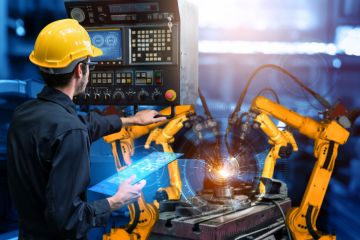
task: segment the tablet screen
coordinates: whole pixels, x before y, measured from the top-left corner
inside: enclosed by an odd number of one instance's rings
[[[133,182],[133,184],[137,183],[151,174],[182,156],[184,154],[178,153],[154,152],[142,158],[111,176],[108,178],[89,188],[89,190],[111,196],[115,194],[117,190],[120,183],[134,175],[137,177]]]

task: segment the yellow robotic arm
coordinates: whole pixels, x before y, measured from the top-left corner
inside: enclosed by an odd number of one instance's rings
[[[119,144],[123,155],[125,164],[127,165],[131,164],[131,157],[134,153],[134,140],[146,135],[150,133],[154,129],[158,128],[168,123],[173,120],[167,120],[169,121],[160,122],[144,126],[131,126],[122,128],[120,132],[109,135],[104,137],[104,140],[108,143],[112,145],[112,150],[116,167],[118,171],[123,167],[120,161],[117,149],[117,144]],[[179,117],[186,115],[195,113],[193,105],[182,105],[180,106],[176,106],[174,110],[175,112],[173,119],[177,119]],[[160,111],[160,115],[170,115],[171,111],[170,106]]]
[[[134,153],[134,140],[150,133],[147,141],[145,147],[149,147],[152,141],[162,145],[165,152],[172,152],[171,146],[169,144],[174,141],[174,136],[183,126],[183,122],[187,120],[187,116],[195,113],[193,106],[189,105],[175,106],[175,116],[170,120],[145,126],[132,126],[123,128],[120,132],[104,137],[104,140],[112,145],[112,150],[116,167],[118,171],[126,165],[131,164],[131,157]],[[137,202],[128,206],[130,214],[130,224],[125,228],[112,228],[110,233],[103,235],[103,240],[144,240],[148,238],[154,225],[158,218],[158,202],[156,201],[152,204],[146,202],[144,196],[142,195]],[[182,185],[177,160],[169,164],[168,167],[170,179],[170,186],[159,190],[167,193],[168,199],[179,199],[181,195],[181,191]],[[118,146],[120,146],[124,160],[124,164],[121,164],[118,152]],[[171,110],[169,107],[159,112],[162,115],[169,115]],[[163,130],[158,127],[167,124]]]
[[[291,152],[287,152],[290,147],[294,151],[298,151],[298,148],[292,133],[286,130],[280,131],[275,125],[269,117],[269,116],[263,113],[260,113],[255,117],[254,122],[258,123],[261,129],[269,138],[269,144],[273,145],[268,154],[265,160],[262,174],[262,178],[271,178],[273,177],[275,165],[278,158],[288,157]],[[265,186],[263,182],[260,182],[259,191],[260,195],[264,195],[266,192]]]
[[[181,130],[184,122],[188,120],[186,115],[184,114],[178,117],[167,124],[165,128],[161,129],[154,129],[150,134],[145,144],[145,148],[149,148],[151,143],[154,141],[157,144],[162,145],[164,152],[173,152],[172,148],[171,148],[170,144],[174,142],[174,136],[177,132]],[[178,166],[178,161],[176,160],[169,164],[168,165],[168,169],[170,181],[170,186],[168,187],[159,189],[157,194],[157,198],[168,200],[179,200],[181,196],[182,188],[182,184],[180,176],[180,172]],[[156,206],[159,207],[158,203],[159,202],[155,201]]]
[[[316,226],[316,223],[330,179],[334,166],[337,155],[338,147],[346,142],[349,136],[349,132],[337,122],[333,120],[323,121],[319,122],[296,113],[264,97],[260,96],[254,99],[251,106],[251,111],[260,114],[265,114],[273,117],[283,122],[308,137],[315,140],[314,149],[314,155],[317,159],[309,180],[300,206],[291,209],[287,214],[287,224],[291,232],[294,239],[319,239],[323,240],[328,239],[337,239],[332,235],[326,235],[319,232]]]

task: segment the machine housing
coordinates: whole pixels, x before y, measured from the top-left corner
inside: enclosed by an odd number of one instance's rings
[[[88,32],[93,44],[103,50],[103,55],[92,59],[97,63],[95,69],[91,71],[89,83],[84,94],[77,96],[74,100],[77,104],[88,105],[154,105],[163,106],[185,104],[194,104],[197,96],[198,80],[198,49],[197,10],[191,3],[181,0],[123,0],[119,1],[73,0],[65,0],[65,5],[68,16],[78,21]]]

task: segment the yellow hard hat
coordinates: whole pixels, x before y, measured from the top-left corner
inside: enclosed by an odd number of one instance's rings
[[[76,62],[89,56],[94,57],[102,55],[102,50],[92,45],[90,38],[86,30],[74,19],[62,19],[48,24],[39,34],[35,43],[34,49],[29,56],[30,61],[42,69],[55,69],[68,68],[73,65],[72,63]]]

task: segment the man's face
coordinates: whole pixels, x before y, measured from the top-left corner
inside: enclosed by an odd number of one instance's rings
[[[85,92],[85,89],[89,79],[89,67],[90,66],[86,65],[86,72],[82,71],[82,76],[76,87],[75,94],[76,95],[80,94]]]

